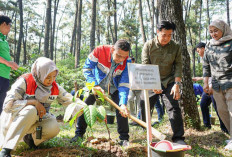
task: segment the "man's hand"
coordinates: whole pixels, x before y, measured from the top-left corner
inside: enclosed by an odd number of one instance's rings
[[[180,94],[179,85],[175,84],[174,85],[171,90],[170,95],[173,95],[173,99],[178,100],[180,99]]]
[[[97,91],[99,91],[104,94],[105,94],[105,92],[100,86],[96,86],[92,88],[94,89],[92,90],[94,95],[97,95]]]
[[[129,112],[125,104],[123,104],[119,107],[122,109],[122,112],[119,113],[123,116],[122,117],[128,118],[127,117],[129,116]]]
[[[203,87],[204,92],[210,95],[211,94],[209,93],[212,92],[212,88],[211,87],[211,91],[210,90],[210,88],[208,84],[209,83],[205,83]]]
[[[212,83],[211,85],[210,83],[209,88],[209,95],[213,95]]]
[[[198,81],[203,80],[203,77],[194,77],[193,76],[192,81]]]
[[[164,91],[162,90],[155,90],[154,88],[153,92],[156,94],[160,94]]]
[[[8,61],[7,64],[7,66],[12,68],[13,70],[17,70],[19,68],[18,64],[12,61]]]

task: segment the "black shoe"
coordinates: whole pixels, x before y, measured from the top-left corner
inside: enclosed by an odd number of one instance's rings
[[[152,126],[156,126],[157,125],[161,123],[159,121],[155,121],[152,125]]]
[[[29,134],[25,135],[23,139],[24,141],[30,148],[30,149],[34,148],[32,149],[37,149],[38,148],[34,143],[34,141],[32,137],[32,134]]]
[[[70,141],[70,143],[73,143],[78,141],[83,140],[83,135],[75,135]]]
[[[204,125],[205,128],[210,129],[211,129],[211,125]]]
[[[11,149],[3,148],[0,153],[0,157],[11,157],[10,153],[11,151]]]
[[[175,144],[184,145],[188,145],[187,144],[184,140],[180,139],[177,139],[172,142]]]
[[[134,122],[128,123],[133,126],[138,126],[139,124],[133,121]]]

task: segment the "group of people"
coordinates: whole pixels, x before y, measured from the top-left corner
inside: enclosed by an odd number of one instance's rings
[[[21,139],[32,148],[36,148],[39,144],[56,136],[59,132],[59,126],[55,118],[49,111],[51,103],[56,99],[62,104],[65,105],[72,103],[72,95],[59,86],[55,81],[59,71],[53,61],[44,57],[39,58],[32,64],[31,73],[25,74],[18,78],[7,93],[4,81],[9,81],[9,76],[10,68],[17,69],[18,65],[10,60],[8,43],[6,42],[5,37],[9,32],[11,24],[11,19],[5,16],[0,16],[0,96],[2,112],[0,119],[0,149],[1,147],[0,157],[10,156],[11,150],[15,148]],[[117,130],[119,134],[120,145],[125,146],[129,146],[129,134],[128,115],[130,114],[127,106],[129,90],[128,65],[131,61],[129,57],[130,45],[127,40],[120,39],[113,45],[104,45],[96,47],[88,56],[83,67],[83,73],[88,83],[96,82],[93,92],[84,100],[87,105],[92,105],[96,101],[95,97],[96,91],[109,94],[114,102],[120,106],[121,112],[116,109],[117,126]],[[175,29],[175,24],[168,21],[160,21],[157,27],[157,37],[146,42],[142,51],[142,64],[153,64],[159,66],[162,90],[156,89],[149,91],[149,98],[150,104],[154,104],[160,95],[165,95],[168,102],[165,106],[170,122],[173,133],[172,142],[185,145],[184,128],[181,110],[178,100],[181,98],[180,90],[182,73],[182,53],[181,46],[172,40],[172,36]],[[232,135],[232,110],[230,106],[232,105],[232,68],[231,64],[232,54],[232,31],[226,23],[220,20],[214,20],[209,27],[209,31],[212,38],[206,46],[205,50],[203,67],[204,87],[204,92],[215,97],[216,103],[218,113],[228,132]],[[83,137],[86,131],[87,126],[83,115],[78,118],[76,128],[75,135],[70,142],[74,142]],[[40,139],[36,138],[36,126],[42,126],[42,135]],[[142,96],[140,101],[141,109],[141,116],[144,117],[145,113],[144,109],[145,102]],[[226,148],[232,150],[232,140],[228,140]],[[212,85],[208,82],[211,76],[211,80]]]

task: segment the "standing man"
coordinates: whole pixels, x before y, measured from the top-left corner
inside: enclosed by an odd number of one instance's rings
[[[173,33],[175,29],[175,24],[168,21],[161,21],[157,28],[157,36],[153,39],[146,42],[143,48],[142,55],[142,64],[149,64],[158,65],[159,67],[161,82],[162,90],[158,90],[154,89],[149,98],[150,104],[156,103],[160,93],[161,94],[165,94],[167,98],[170,103],[165,104],[166,109],[170,120],[171,126],[173,132],[172,141],[175,143],[186,145],[183,137],[184,133],[183,121],[180,107],[178,101],[180,98],[180,88],[182,72],[182,66],[181,47],[172,40],[171,40]],[[144,106],[144,101],[145,100],[141,101],[141,105]],[[141,108],[144,110],[144,107]]]
[[[11,25],[11,20],[8,16],[2,15],[0,15],[0,113],[1,115],[4,100],[6,96],[6,93],[9,87],[9,80],[11,67],[13,70],[17,70],[18,69],[18,65],[15,62],[11,61],[10,52],[8,51],[10,51],[8,43],[6,40],[6,34],[7,36],[10,31]]]
[[[141,90],[130,90],[128,98],[128,104],[130,108],[130,114],[138,118],[139,120],[140,118],[140,111],[141,113],[140,100]],[[131,59],[132,64],[133,63],[135,63],[135,59],[133,56]],[[130,125],[138,125],[137,123],[133,121],[133,122],[130,123]],[[135,97],[135,101],[134,99]]]
[[[223,132],[228,133],[228,131],[225,126],[220,117],[219,116],[217,109],[216,103],[211,92],[210,96],[208,93],[203,92],[201,98],[202,96],[201,100],[200,105],[202,113],[203,121],[205,127],[209,129],[211,129],[211,124],[210,120],[209,107],[212,101],[213,105],[213,106],[216,112],[220,122],[220,127]],[[200,57],[203,58],[205,50],[206,43],[201,42],[196,45],[196,50]],[[203,79],[203,77],[195,77],[191,79],[194,81],[204,80]],[[211,76],[208,83],[210,87],[211,89],[212,87],[212,85]]]
[[[114,102],[119,105],[124,112],[120,112],[116,109],[116,113],[118,128],[117,128],[119,135],[120,143],[118,143],[122,146],[129,146],[129,132],[128,117],[127,119],[128,114],[128,110],[126,106],[128,98],[129,90],[129,81],[127,63],[131,61],[128,58],[129,53],[130,49],[130,44],[125,40],[121,39],[116,42],[115,45],[105,45],[96,47],[86,60],[83,70],[86,81],[90,83],[95,82],[95,90],[99,91],[103,93],[108,92]],[[75,132],[75,137],[69,142],[73,142],[78,140],[78,138],[83,138],[83,136],[86,131],[87,125],[84,119],[83,115],[78,118],[76,131]],[[86,105],[93,105],[96,100],[94,95],[90,94],[85,100]]]

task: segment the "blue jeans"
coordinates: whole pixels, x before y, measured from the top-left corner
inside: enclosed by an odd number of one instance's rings
[[[219,119],[220,123],[221,130],[228,133],[228,132],[224,124],[219,116],[217,109],[216,103],[213,97],[213,95],[210,96],[204,92],[203,92],[200,104],[201,110],[202,112],[203,122],[206,127],[211,127],[210,119],[209,108],[209,107],[212,101],[213,105],[213,106],[216,112]]]
[[[173,133],[172,139],[173,141],[178,140],[184,140],[185,138],[183,137],[184,133],[184,129],[182,116],[181,111],[179,104],[177,100],[173,99],[173,95],[170,95],[171,90],[174,84],[174,82],[169,84],[168,84],[166,89],[162,84],[163,95],[164,94],[165,94],[167,99],[169,102],[170,103],[165,103],[166,110],[168,114],[170,123],[171,123],[171,126]],[[144,100],[141,100],[141,110],[142,120],[145,121],[146,121],[145,114],[145,104]],[[150,97],[149,96],[149,100],[150,104],[155,104],[153,103],[157,102],[159,95],[154,95]],[[152,106],[151,107],[152,109]]]
[[[1,77],[0,78],[0,115],[2,111],[3,105],[6,95],[7,92],[9,87],[9,79],[8,79]]]
[[[126,118],[122,117],[118,110],[116,110],[117,126],[117,130],[120,135],[119,138],[121,140],[129,140],[129,131],[128,118]],[[84,115],[83,115],[79,117],[77,121],[77,125],[76,129],[75,134],[79,136],[83,136],[86,131],[87,125],[84,118]],[[93,105],[96,100],[94,95],[88,95],[90,96],[85,99],[85,103],[88,105]],[[117,104],[119,104],[119,95],[118,91],[117,91],[112,94],[111,95],[112,100]]]
[[[161,104],[159,99],[158,99],[155,105],[155,107],[157,111],[158,117],[158,121],[161,122],[163,118],[164,113],[163,106]]]

